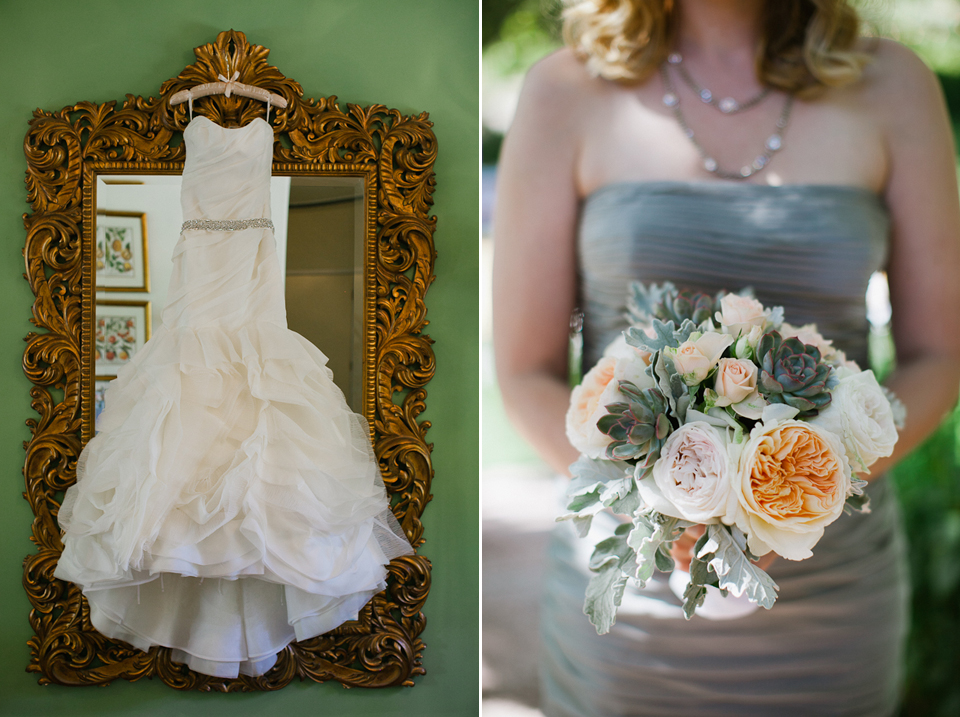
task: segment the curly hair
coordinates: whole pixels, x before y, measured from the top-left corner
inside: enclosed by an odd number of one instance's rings
[[[827,87],[844,85],[858,79],[870,56],[857,49],[860,23],[856,12],[846,0],[766,0],[763,11],[761,41],[757,49],[756,66],[759,79],[767,86],[803,96],[813,95]],[[563,15],[565,41],[586,64],[591,72],[607,79],[627,82],[646,79],[666,58],[677,32],[678,10],[675,0],[569,0]]]

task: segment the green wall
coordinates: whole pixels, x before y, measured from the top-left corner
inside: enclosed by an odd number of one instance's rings
[[[371,715],[477,715],[479,691],[478,360],[478,4],[466,0],[163,0],[159,2],[0,0],[0,74],[4,99],[0,104],[0,392],[5,410],[0,413],[0,715],[222,715],[274,714]],[[293,683],[279,692],[249,695],[181,693],[157,681],[117,682],[105,688],[42,687],[24,669],[28,660],[28,603],[21,584],[21,560],[34,549],[28,539],[32,514],[22,495],[23,441],[28,438],[29,384],[20,367],[32,295],[22,275],[23,215],[26,210],[23,141],[33,109],[55,110],[81,100],[122,100],[125,93],[155,97],[161,83],[194,61],[193,47],[212,41],[220,30],[242,30],[251,42],[271,49],[269,61],[301,84],[307,96],[337,95],[342,103],[381,103],[408,114],[427,110],[434,123],[439,147],[434,213],[439,217],[436,239],[438,278],[428,293],[429,334],[436,341],[437,375],[428,387],[429,440],[435,444],[433,497],[424,514],[426,543],[421,550],[435,566],[427,608],[425,674],[413,688],[382,690],[344,689],[337,684]]]

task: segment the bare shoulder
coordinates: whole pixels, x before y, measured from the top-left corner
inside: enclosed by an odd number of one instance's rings
[[[546,56],[535,63],[528,72],[526,82],[533,87],[556,90],[565,90],[586,89],[597,80],[588,73],[585,63],[583,63],[570,48],[562,48]]]
[[[589,101],[598,99],[609,90],[611,83],[606,80],[591,75],[586,66],[571,49],[565,48],[552,53],[535,63],[528,72],[524,82],[520,103],[534,104],[542,110],[567,115],[583,112],[590,106]]]
[[[889,130],[898,130],[908,125],[944,116],[945,111],[941,88],[935,75],[915,52],[894,40],[882,38],[864,40],[864,47],[873,58],[864,69],[860,85],[871,115]]]

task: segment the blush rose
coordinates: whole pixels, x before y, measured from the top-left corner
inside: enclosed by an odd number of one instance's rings
[[[735,340],[729,335],[710,332],[703,335],[691,334],[691,338],[674,348],[664,348],[664,354],[672,360],[675,368],[688,386],[696,385],[702,382],[718,363],[724,351]]]
[[[755,299],[735,294],[726,294],[720,299],[721,310],[716,313],[716,319],[726,333],[730,334],[735,338],[743,334],[749,333],[752,327],[764,327],[768,319],[768,313],[760,302]]]
[[[756,391],[758,367],[752,361],[745,359],[724,358],[719,361],[718,368],[715,378],[714,389],[719,397],[715,405],[722,407],[738,403],[746,399]]]
[[[732,488],[731,477],[736,467],[731,462],[727,439],[716,428],[705,422],[695,421],[683,425],[667,438],[662,448],[660,457],[654,465],[652,473],[637,484],[641,497],[648,506],[663,514],[699,523],[716,523],[729,513],[736,511],[737,497]]]

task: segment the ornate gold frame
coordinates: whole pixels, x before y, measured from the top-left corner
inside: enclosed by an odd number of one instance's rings
[[[301,86],[265,62],[270,50],[249,43],[243,33],[230,30],[195,50],[197,62],[162,84],[158,99],[127,95],[123,105],[82,102],[55,112],[35,111],[24,145],[28,164],[26,182],[33,213],[26,215],[25,275],[35,295],[31,322],[44,331],[28,333],[22,368],[33,383],[31,407],[40,415],[27,421],[33,436],[25,445],[25,496],[35,511],[31,537],[38,549],[24,560],[24,585],[32,605],[29,671],[39,673],[40,684],[91,685],[156,676],[174,688],[225,691],[273,690],[297,678],[370,687],[410,685],[422,669],[423,606],[430,587],[430,562],[420,554],[392,560],[387,588],[364,607],[359,619],[325,635],[286,647],[273,670],[258,678],[220,679],[193,672],[172,660],[166,647],[143,652],[97,633],[90,623],[88,606],[77,586],[52,577],[63,546],[56,518],[63,491],[75,481],[77,456],[92,431],[93,367],[92,361],[94,188],[97,173],[180,173],[186,151],[179,137],[188,120],[187,104],[171,107],[167,100],[175,92],[240,71],[239,81],[285,96],[289,105],[270,117],[275,130],[274,174],[326,174],[363,176],[366,188],[364,412],[370,423],[376,454],[396,515],[415,548],[423,543],[422,511],[431,497],[431,448],[424,438],[430,422],[417,420],[425,406],[425,385],[436,371],[431,339],[421,332],[427,323],[424,296],[433,279],[435,217],[428,215],[435,183],[432,169],[438,147],[426,113],[409,117],[380,105],[338,107],[336,97],[304,100]],[[209,96],[196,101],[194,110],[224,126],[242,126],[265,111],[263,103],[235,96]]]

